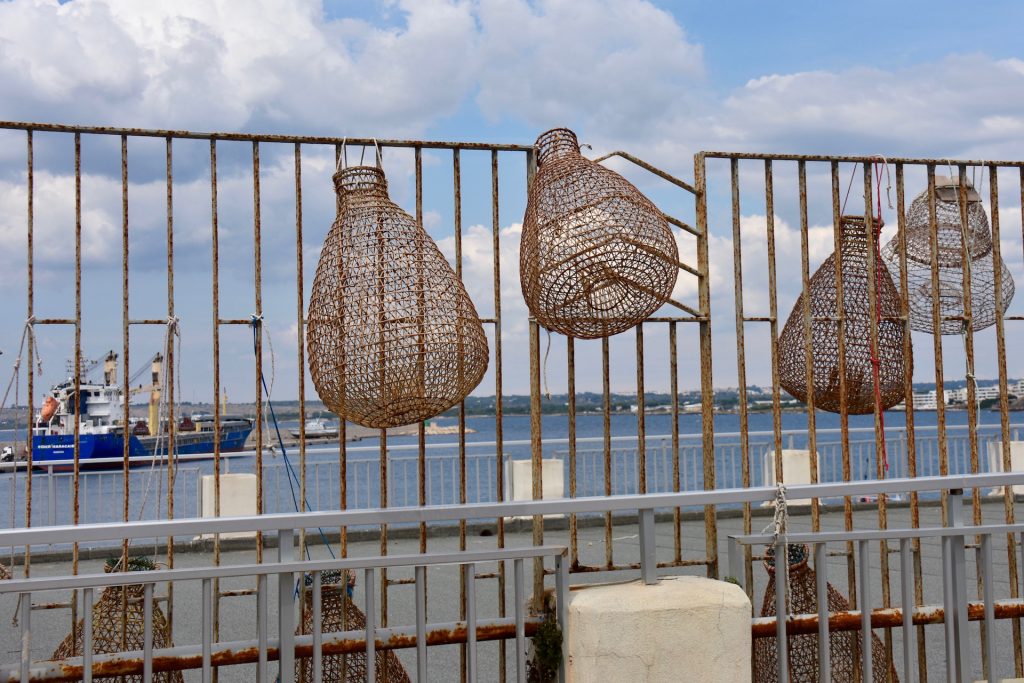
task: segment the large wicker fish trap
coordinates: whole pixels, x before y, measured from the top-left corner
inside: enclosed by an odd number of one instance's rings
[[[634,186],[618,174],[581,156],[576,136],[568,129],[555,129],[542,134],[536,141],[538,170],[530,186],[521,240],[520,263],[521,288],[530,312],[542,326],[565,335],[588,339],[607,337],[632,328],[667,302],[678,277],[678,249],[664,214]]]
[[[12,578],[11,572],[5,564],[0,563],[0,580],[7,580]]]
[[[877,263],[876,282],[876,308],[869,304],[869,260],[867,227],[862,216],[843,216],[840,228],[840,252],[829,256],[812,276],[809,285],[810,347],[813,364],[814,406],[819,409],[834,412],[841,412],[840,351],[840,328],[836,280],[836,258],[840,259],[842,275],[844,366],[846,407],[849,414],[866,414],[874,411],[876,393],[874,377],[877,363],[877,391],[882,411],[904,400],[904,339],[905,331],[900,319],[900,302],[898,293],[890,275],[882,262]],[[800,401],[808,401],[807,367],[805,361],[805,327],[804,296],[802,292],[796,303],[779,338],[779,369],[781,386]],[[871,332],[873,321],[877,321],[877,355],[872,355]],[[876,228],[880,229],[882,222],[878,219]]]
[[[1015,292],[1015,285],[1008,268],[1001,258],[996,264],[988,218],[977,191],[966,181],[966,225],[961,210],[959,180],[936,175],[935,207],[936,239],[935,245],[939,311],[938,332],[944,335],[962,333],[965,329],[965,288],[967,279],[964,267],[966,259],[970,280],[971,330],[976,331],[995,325],[997,310],[997,269],[999,273],[1002,313],[1008,309]],[[929,196],[927,189],[914,199],[907,212],[905,235],[906,269],[910,326],[915,330],[934,334],[936,328],[933,312],[932,259]],[[884,247],[883,256],[893,272],[900,272],[900,242],[898,234]]]
[[[385,428],[419,422],[439,414],[461,401],[481,380],[488,365],[488,348],[484,330],[468,293],[439,249],[419,223],[389,199],[385,177],[378,167],[343,168],[334,178],[340,210],[322,249],[309,303],[307,337],[311,377],[324,404],[340,417],[370,428]]]
[[[335,633],[349,631],[365,631],[366,625],[365,615],[347,594],[343,572],[323,572],[321,590],[321,633]],[[325,655],[322,659],[322,680],[334,683],[362,683],[367,680],[367,661],[365,651],[346,655]],[[410,678],[398,657],[392,650],[376,650],[375,655],[375,681],[379,683],[410,683]],[[302,633],[313,633],[313,597],[311,583],[307,576],[307,589],[303,606]],[[296,680],[300,683],[315,683],[312,659],[304,658],[299,662]]]
[[[809,550],[806,545],[788,545],[790,590],[786,604],[787,614],[816,614],[818,610],[816,592],[816,573],[808,566]],[[832,683],[846,683],[856,680],[854,672],[860,669],[861,637],[858,631],[830,631],[829,636],[831,679]],[[820,680],[818,674],[818,634],[788,635],[787,641],[790,683],[816,683]],[[754,646],[755,680],[759,683],[778,683],[777,639],[773,637],[755,639]],[[898,678],[894,667],[886,661],[885,647],[878,637],[872,633],[872,681],[898,683]],[[765,565],[769,576],[761,611],[763,617],[776,616],[776,575],[773,548],[769,547]],[[850,610],[849,601],[829,582],[827,588],[828,612]]]
[[[140,585],[111,586],[104,589],[92,609],[92,624],[93,654],[99,654],[138,651],[144,650],[145,617],[144,612],[144,587]],[[83,655],[85,622],[80,618],[72,631],[60,644],[51,656],[54,661]],[[169,626],[162,609],[154,602],[152,606],[152,648],[159,649],[174,647]],[[158,683],[184,683],[181,671],[153,672],[152,680]],[[94,681],[117,681],[121,683],[143,683],[143,675],[136,674],[123,676],[95,677]],[[152,563],[141,558],[129,559],[129,571],[139,571],[153,568]],[[115,572],[120,570],[120,563],[108,562],[104,571]]]

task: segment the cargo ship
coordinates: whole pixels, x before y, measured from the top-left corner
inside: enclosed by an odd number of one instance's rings
[[[32,457],[34,466],[47,466],[46,462],[74,460],[75,454],[75,425],[78,424],[78,456],[80,469],[98,469],[122,466],[125,442],[123,417],[124,391],[117,383],[117,355],[110,351],[104,359],[104,381],[90,382],[87,375],[100,361],[89,361],[83,366],[76,396],[74,376],[52,387],[35,419],[32,431]],[[148,419],[129,418],[128,457],[147,465],[153,456],[165,456],[171,451],[169,422],[159,414],[163,358],[157,353],[149,362],[152,374],[151,384],[130,389],[130,394],[148,391],[150,395]],[[216,432],[214,415],[195,414],[181,418],[175,427],[173,454],[178,455],[212,453],[215,449]],[[253,420],[246,417],[222,414],[220,418],[219,451],[226,452],[242,450],[253,428]],[[100,462],[106,459],[116,459],[120,462]],[[73,375],[73,363],[68,372]]]

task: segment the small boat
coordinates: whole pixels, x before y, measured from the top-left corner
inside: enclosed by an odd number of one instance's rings
[[[323,418],[319,417],[307,419],[304,424],[304,431],[306,439],[319,439],[336,438],[339,433],[338,427],[333,425]],[[295,438],[300,438],[300,429],[296,428],[288,431]]]
[[[124,394],[116,379],[116,368],[111,364],[116,357],[110,353],[103,382],[92,382],[82,377],[76,395],[74,378],[70,378],[52,387],[36,417],[32,431],[32,465],[47,467],[47,461],[69,461],[75,458],[75,425],[78,424],[78,459],[80,469],[120,468],[121,462],[90,462],[108,459],[124,460],[125,447],[123,417]],[[219,433],[212,415],[193,415],[184,418],[175,426],[174,449],[175,455],[212,453],[218,445],[220,452],[242,451],[253,428],[253,420],[244,416],[221,415]],[[168,420],[160,418],[152,397],[149,420],[130,419],[127,449],[129,459],[137,459],[140,465],[149,464],[153,455],[166,455],[170,450]],[[158,397],[159,385],[156,379],[149,389]],[[71,469],[72,465],[61,465],[53,469]]]

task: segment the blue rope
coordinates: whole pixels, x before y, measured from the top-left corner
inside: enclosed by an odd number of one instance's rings
[[[299,483],[299,478],[292,465],[287,453],[270,396],[265,377],[260,367],[260,377],[263,390],[266,396],[278,442],[285,462],[288,482],[295,511],[299,512],[298,498],[295,491],[295,485]],[[253,342],[254,356],[257,355],[259,332],[262,325],[262,318],[252,314],[250,325],[253,330]],[[317,527],[322,542],[329,552],[332,559],[336,559],[335,553],[331,547],[322,528]],[[306,510],[312,510],[307,498],[303,497]],[[311,558],[307,545],[305,549],[307,559]],[[261,420],[261,415],[256,417]]]

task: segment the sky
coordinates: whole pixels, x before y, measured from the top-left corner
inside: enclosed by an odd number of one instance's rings
[[[336,1],[294,0],[135,2],[128,0],[0,0],[0,120],[88,125],[528,144],[549,127],[569,126],[595,155],[621,149],[689,182],[694,178],[693,155],[701,150],[985,159],[1024,159],[1024,58],[1018,42],[1024,7],[1012,1],[965,5],[953,2],[770,3],[756,2],[680,3],[619,0]],[[290,145],[261,145],[262,303],[275,399],[294,399],[298,384],[298,300],[306,301],[321,243],[334,217],[331,150],[304,146],[302,164],[304,291],[296,290],[295,153]],[[210,155],[208,142],[180,140],[173,149],[174,301],[181,323],[181,398],[206,401],[213,387]],[[118,138],[85,136],[82,143],[83,356],[92,359],[121,346],[121,170]],[[34,139],[36,316],[65,317],[74,313],[74,181],[71,137],[40,133]],[[160,139],[129,141],[130,317],[164,319],[167,310],[165,149]],[[247,318],[255,310],[252,147],[244,142],[217,145],[220,317]],[[0,314],[0,371],[10,372],[26,315],[26,145],[24,131],[0,130]],[[518,285],[518,245],[525,200],[525,163],[519,152],[499,157],[504,393],[529,392],[526,311]],[[735,386],[737,379],[733,245],[728,162],[708,162],[714,385]],[[493,315],[489,155],[467,152],[462,157],[464,279],[482,317]],[[746,316],[767,316],[768,302],[763,164],[740,164],[743,297]],[[775,218],[780,328],[800,291],[800,237],[795,164],[776,164]],[[454,257],[451,153],[426,151],[424,162],[424,225],[449,259]],[[832,252],[831,189],[827,166],[808,166],[809,259],[812,272]],[[254,399],[252,332],[239,325],[221,331],[221,374],[232,401]],[[1019,176],[1000,172],[1002,248],[1011,275],[1024,284]],[[693,199],[643,171],[611,163],[668,213],[692,223]],[[75,343],[69,328],[37,327],[45,387],[61,379]],[[668,391],[668,340],[664,326],[645,326],[645,388]],[[383,157],[393,199],[411,213],[415,207],[412,154],[388,149]],[[630,331],[611,339],[613,391],[636,391],[636,339]],[[771,383],[767,326],[752,322],[745,330],[748,382]],[[565,340],[544,335],[545,385],[555,394],[566,387]],[[679,389],[699,385],[695,326],[682,325],[679,335]],[[577,344],[578,390],[601,390],[599,342]],[[129,366],[137,370],[163,343],[164,327],[132,327]],[[914,334],[915,380],[933,380],[932,337]],[[978,377],[995,377],[994,331],[976,334]],[[963,377],[962,341],[948,336],[943,343],[947,379]],[[696,303],[696,281],[683,273],[674,294],[680,301]],[[923,172],[907,169],[907,202],[925,186]],[[679,232],[680,257],[695,265],[695,241]],[[884,205],[885,241],[894,235],[895,214]],[[1009,376],[1024,376],[1024,361],[1010,353]],[[475,394],[494,394],[493,365]],[[859,169],[850,205],[863,212]],[[987,201],[990,178],[972,171]],[[1019,344],[1019,329],[1008,327],[1008,346]],[[844,187],[855,169],[840,167]],[[1008,313],[1024,311],[1021,294]]]

